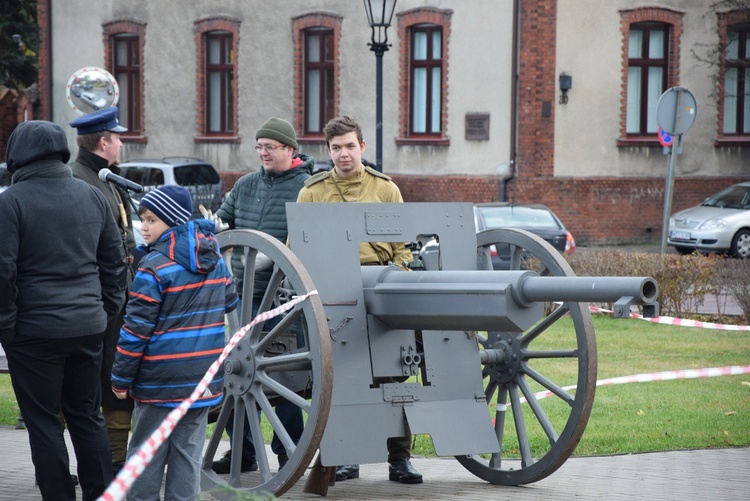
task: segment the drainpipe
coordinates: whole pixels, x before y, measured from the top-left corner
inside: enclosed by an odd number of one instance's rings
[[[508,168],[508,173],[501,178],[499,188],[499,201],[503,202],[507,201],[507,182],[514,178],[517,166],[517,138],[518,116],[518,76],[519,70],[518,65],[520,46],[520,0],[514,0],[513,5],[512,44],[511,98],[510,151],[510,160]]]

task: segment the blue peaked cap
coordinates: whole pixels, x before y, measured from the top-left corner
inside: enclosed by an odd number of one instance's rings
[[[127,132],[127,129],[119,124],[117,118],[119,111],[115,105],[111,107],[95,111],[82,116],[70,122],[70,126],[77,129],[77,134],[81,135],[105,131],[120,133]]]

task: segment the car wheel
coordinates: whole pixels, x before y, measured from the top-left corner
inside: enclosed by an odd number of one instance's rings
[[[732,255],[739,258],[750,258],[750,230],[746,229],[742,229],[736,233],[732,241],[731,250]]]
[[[675,246],[676,251],[680,254],[683,255],[688,255],[693,253],[695,249],[690,247],[680,246]]]

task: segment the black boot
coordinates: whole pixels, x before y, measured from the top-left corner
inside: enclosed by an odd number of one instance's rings
[[[335,481],[343,481],[345,480],[359,478],[359,469],[360,469],[358,464],[352,464],[348,465],[336,466],[336,472]]]
[[[400,459],[389,462],[389,480],[407,484],[415,484],[423,482],[423,477],[412,465],[409,459]]]

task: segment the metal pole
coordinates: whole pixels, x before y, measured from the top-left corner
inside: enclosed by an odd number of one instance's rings
[[[383,159],[382,153],[383,141],[383,90],[383,57],[384,51],[382,47],[372,45],[376,56],[376,170],[382,173],[383,169],[382,161]]]
[[[660,254],[664,255],[666,251],[669,229],[669,219],[671,214],[672,198],[674,182],[674,172],[676,159],[676,155],[682,139],[682,134],[678,134],[674,136],[669,157],[667,169],[663,219],[662,224],[662,237],[661,241]],[[680,130],[679,126],[682,114],[680,112],[683,94],[683,90],[679,88],[677,96],[675,120],[674,130]]]

